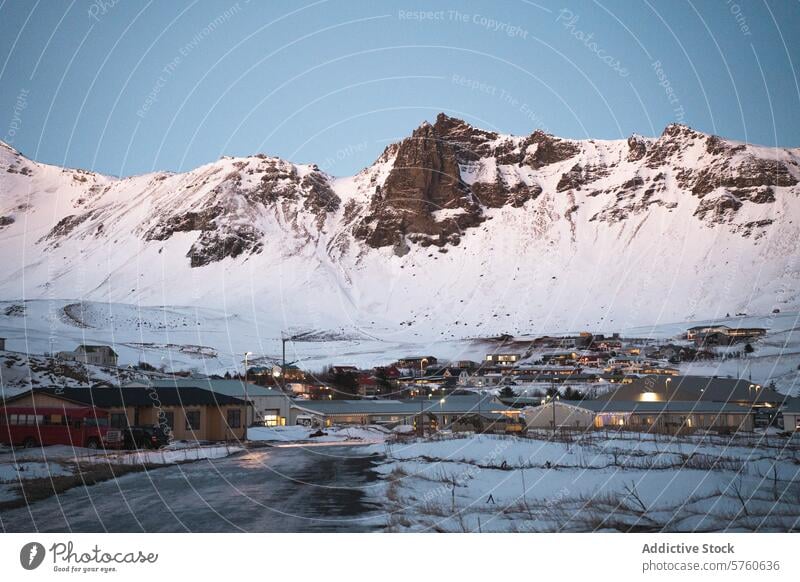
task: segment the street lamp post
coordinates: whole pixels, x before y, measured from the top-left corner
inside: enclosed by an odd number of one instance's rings
[[[243,441],[247,441],[248,416],[248,412],[250,407],[247,389],[248,358],[253,353],[248,351],[244,353],[244,379],[243,383],[245,402],[246,403],[245,410],[244,420],[243,437]]]

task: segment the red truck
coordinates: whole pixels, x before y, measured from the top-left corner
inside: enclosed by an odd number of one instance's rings
[[[121,448],[123,441],[122,431],[109,427],[109,413],[104,410],[91,407],[70,408],[46,407],[20,407],[8,406],[0,408],[0,442],[26,448],[50,445],[66,445],[96,449],[101,448]]]

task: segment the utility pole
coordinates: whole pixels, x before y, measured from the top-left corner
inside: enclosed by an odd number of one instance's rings
[[[553,435],[555,438],[556,430],[556,411],[555,402],[560,398],[557,396],[551,396],[551,405],[553,413],[552,415],[553,417]]]
[[[247,390],[247,386],[248,362],[248,358],[253,352],[244,352],[244,380],[243,384],[245,401],[246,405],[245,410],[243,429],[243,441],[247,440],[248,417],[248,413],[250,406]]]

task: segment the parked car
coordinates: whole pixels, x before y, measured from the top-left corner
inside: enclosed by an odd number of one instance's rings
[[[143,449],[148,448],[157,449],[167,445],[169,442],[169,436],[161,427],[155,426],[131,426],[123,430],[124,444],[124,448],[129,449]]]

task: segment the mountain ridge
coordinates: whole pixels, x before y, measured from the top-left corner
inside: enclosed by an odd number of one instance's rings
[[[262,297],[274,307],[258,307],[270,317],[335,325],[370,325],[377,320],[394,330],[427,324],[433,336],[487,329],[524,332],[535,323],[574,328],[612,320],[633,324],[668,318],[712,317],[754,307],[762,311],[798,305],[798,265],[800,150],[742,144],[671,123],[658,138],[633,135],[621,140],[569,140],[537,130],[527,136],[511,136],[477,128],[441,113],[433,123],[424,122],[409,137],[387,146],[374,163],[353,176],[332,177],[313,164],[297,164],[261,154],[240,158],[226,156],[183,173],[159,172],[123,178],[32,162],[8,145],[0,153],[0,239],[3,249],[0,297],[68,297],[153,304],[245,305],[252,312],[253,297]],[[649,304],[655,316],[645,317]]]

